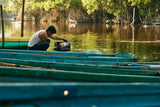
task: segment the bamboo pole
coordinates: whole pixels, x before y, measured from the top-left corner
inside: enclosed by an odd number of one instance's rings
[[[2,48],[4,48],[5,39],[4,32],[4,27],[3,14],[3,7],[4,6],[0,5],[1,15],[1,20],[2,32]]]
[[[23,0],[22,7],[22,16],[21,29],[21,37],[23,37],[23,33],[24,25],[24,10],[25,4],[25,0]]]

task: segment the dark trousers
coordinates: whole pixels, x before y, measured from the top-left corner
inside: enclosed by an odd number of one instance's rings
[[[36,44],[32,47],[28,47],[29,50],[36,50],[45,51],[49,48],[50,44],[50,40],[48,39],[44,42],[38,43]]]

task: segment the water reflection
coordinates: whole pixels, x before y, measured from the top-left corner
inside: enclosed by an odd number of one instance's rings
[[[103,53],[108,54],[116,53],[117,52],[132,53],[136,55],[139,59],[139,61],[160,61],[160,26],[151,26],[153,25],[147,26],[139,26],[121,25],[112,25],[85,23],[70,24],[62,23],[43,23],[25,22],[24,25],[24,37],[26,37],[30,38],[34,33],[35,32],[42,29],[46,29],[49,25],[53,25],[56,27],[58,34],[57,32],[58,35],[66,38],[70,41],[71,45],[71,51],[76,52],[84,52],[90,49],[94,49],[99,50]],[[21,25],[20,22],[16,22],[6,21],[5,24],[5,35],[16,37],[20,37],[21,33],[20,32]],[[53,39],[50,47],[48,51],[52,51],[53,49],[54,40]]]

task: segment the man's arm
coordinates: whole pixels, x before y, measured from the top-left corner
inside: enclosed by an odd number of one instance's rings
[[[61,37],[57,36],[51,36],[49,37],[55,40],[62,40],[66,42],[67,42],[67,40]]]
[[[42,42],[45,42],[47,39],[47,34],[44,32],[40,32],[42,33],[38,33],[40,34],[38,35]]]

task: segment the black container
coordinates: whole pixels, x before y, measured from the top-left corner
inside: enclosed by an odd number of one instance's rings
[[[54,45],[54,50],[57,51],[70,51],[71,50],[70,47],[70,42],[55,42]]]

